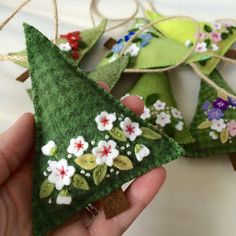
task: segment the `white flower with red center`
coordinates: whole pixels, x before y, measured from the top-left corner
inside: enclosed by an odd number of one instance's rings
[[[98,130],[103,131],[107,130],[111,130],[113,127],[113,123],[116,119],[116,115],[115,113],[111,114],[110,114],[105,111],[104,111],[102,112],[100,113],[102,114],[97,115],[95,119],[95,120],[97,124]]]
[[[130,139],[132,141],[133,141],[137,138],[136,137],[141,135],[142,133],[141,129],[139,128],[139,124],[135,122],[132,122],[130,118],[128,117],[127,117],[123,120],[125,121],[120,122],[120,126],[122,129],[126,137]]]
[[[67,43],[63,43],[59,44],[59,47],[61,51],[65,51],[66,52],[71,51],[72,48],[71,47],[69,43],[70,42],[65,42]]]
[[[132,44],[131,45],[125,52],[125,54],[130,54],[131,57],[134,57],[138,55],[140,48],[141,47],[139,47],[134,43]]]
[[[57,148],[57,147],[54,141],[50,140],[52,141],[50,141],[45,145],[41,148],[42,153],[47,156],[52,156],[56,154]]]
[[[153,105],[156,110],[164,110],[166,106],[166,103],[159,100],[157,100]]]
[[[67,152],[71,154],[73,154],[78,157],[82,155],[83,155],[84,151],[86,151],[87,150],[89,145],[88,144],[84,139],[82,136],[78,136],[77,138],[73,138],[70,140],[70,144],[67,149]]]
[[[198,42],[196,46],[195,51],[198,52],[202,53],[207,51],[207,46],[206,42]]]
[[[161,113],[157,115],[156,123],[162,127],[166,126],[167,124],[171,123],[170,115],[165,112],[161,112]]]
[[[59,161],[51,161],[49,164],[49,169],[51,172],[49,176],[48,177],[48,181],[51,183],[55,184],[55,188],[58,190],[60,190],[65,186],[69,186],[71,183],[71,178],[74,174],[75,172],[75,168],[72,166],[68,166],[68,163],[66,159],[62,159]]]
[[[96,163],[99,165],[104,163],[108,166],[112,166],[113,164],[113,159],[114,159],[119,155],[119,151],[116,148],[116,142],[115,142],[112,140],[107,141],[103,140],[101,140],[100,142],[99,140],[98,146],[92,149],[92,152],[93,154],[96,158]]]
[[[212,121],[211,129],[217,131],[217,132],[221,132],[225,127],[226,129],[226,123],[225,125],[224,119],[218,119],[220,120],[214,119]]]
[[[182,119],[183,117],[182,118],[182,113],[177,109],[176,108],[172,108],[171,111],[171,112],[173,116],[174,117],[178,119]]]
[[[210,33],[210,37],[211,39],[214,43],[218,43],[222,40],[221,33],[219,32],[214,31]]]
[[[144,106],[144,110],[140,117],[141,119],[145,120],[151,117],[150,109],[148,107]]]

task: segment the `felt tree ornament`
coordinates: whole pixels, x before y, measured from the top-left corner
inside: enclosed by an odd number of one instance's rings
[[[169,80],[167,73],[144,73],[134,86],[130,89],[129,94],[141,96],[145,103],[144,113],[140,117],[150,123],[160,130],[165,133],[169,136],[174,138],[176,142],[182,145],[192,143],[195,141],[188,129],[186,128],[182,114],[177,108],[177,104],[173,95]]]
[[[89,204],[110,194],[126,182],[142,174],[155,167],[166,163],[179,157],[183,154],[182,148],[173,140],[163,134],[123,106],[120,102],[90,79],[74,65],[69,62],[62,54],[58,47],[54,45],[43,35],[33,27],[25,25],[26,42],[34,95],[34,100],[36,127],[36,143],[33,176],[33,227],[34,235],[43,235],[69,218]]]
[[[216,92],[216,91],[203,81],[202,80],[200,89],[198,105],[192,122],[190,128],[191,133],[196,140],[196,142],[192,144],[187,145],[185,148],[187,156],[192,157],[205,157],[211,155],[234,153],[236,152],[236,100],[232,98]],[[210,78],[221,87],[226,89],[233,94],[235,94],[225,81],[223,79],[218,71],[214,70],[210,75]]]
[[[206,22],[198,22],[200,29],[199,35],[196,35],[196,29],[195,22],[184,19],[177,18],[179,19],[171,19],[167,21],[161,22],[155,25],[155,28],[162,33],[167,37],[189,48],[191,48],[198,38],[199,40],[196,46],[195,51],[199,53],[209,53],[209,55],[215,55],[217,57],[211,56],[205,60],[199,62],[199,67],[203,73],[209,75],[216,67],[220,60],[217,56],[223,56],[229,49],[236,40],[236,24],[230,20],[221,21],[217,21],[212,23]],[[146,14],[149,20],[153,21],[164,18],[164,16],[156,12],[147,10]]]

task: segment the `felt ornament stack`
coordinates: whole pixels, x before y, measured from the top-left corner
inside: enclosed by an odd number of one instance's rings
[[[60,224],[80,210],[84,208],[90,203],[102,198],[114,191],[124,183],[144,173],[153,168],[164,164],[179,157],[183,154],[182,148],[170,138],[161,133],[151,125],[136,116],[111,95],[100,87],[66,59],[58,48],[54,45],[43,35],[33,27],[25,25],[27,52],[34,94],[34,101],[36,125],[36,146],[33,175],[33,227],[35,235],[42,235]]]

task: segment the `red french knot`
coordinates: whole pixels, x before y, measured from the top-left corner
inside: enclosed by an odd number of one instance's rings
[[[58,176],[61,176],[61,179],[63,179],[65,175],[66,177],[67,175],[68,170],[65,170],[63,165],[60,169],[58,168],[55,169],[60,173],[56,176],[60,175]]]
[[[71,54],[72,58],[74,59],[78,59],[79,58],[79,54],[78,51],[74,50],[73,50]]]
[[[107,157],[111,152],[111,146],[109,145],[108,147],[104,146],[103,145],[103,149],[104,150],[100,151],[101,155],[101,157],[105,157],[103,156]]]
[[[77,50],[79,45],[80,44],[76,41],[72,41],[74,42],[70,42],[70,45],[72,49]]]
[[[79,151],[79,150],[84,148],[84,144],[80,141],[76,143],[74,144],[76,145],[74,145],[77,150]]]
[[[129,134],[129,135],[135,132],[134,131],[135,127],[132,127],[132,125],[127,125],[126,128],[126,132],[130,133]]]
[[[105,116],[101,118],[101,123],[102,123],[104,127],[108,124],[109,120],[110,119],[105,118],[107,117]]]

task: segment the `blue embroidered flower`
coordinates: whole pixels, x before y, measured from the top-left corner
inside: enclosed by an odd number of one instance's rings
[[[149,44],[151,39],[152,39],[153,36],[149,33],[146,33],[142,34],[138,37],[142,39],[140,46],[143,47],[144,47]]]
[[[120,44],[123,40],[123,38],[121,38],[117,40],[117,44]]]
[[[211,120],[215,119],[218,120],[224,116],[224,112],[223,114],[222,110],[214,108],[212,108],[209,112],[208,110],[208,114],[206,115],[208,115],[208,119]]]
[[[201,109],[204,111],[207,111],[211,104],[208,100],[207,101],[206,100],[204,104],[203,104]]]
[[[228,97],[228,100],[229,104],[235,107],[236,107],[236,99],[232,98],[233,97]]]
[[[117,44],[116,44],[113,46],[111,51],[114,53],[118,53],[123,49],[124,45],[123,43],[119,43]]]

